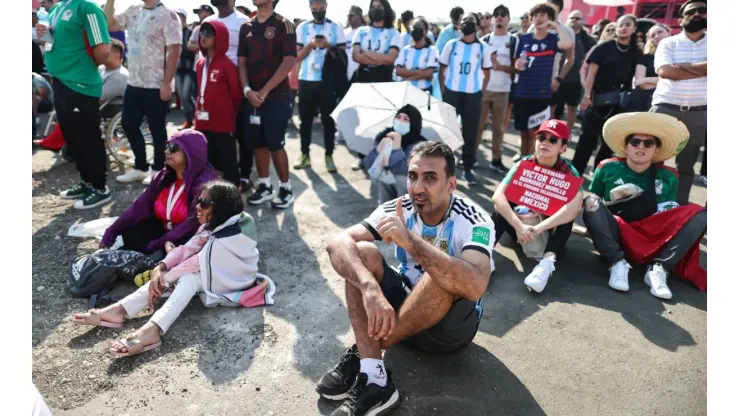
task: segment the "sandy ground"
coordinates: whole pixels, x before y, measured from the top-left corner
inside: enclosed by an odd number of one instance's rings
[[[144,186],[109,183],[115,194],[113,202],[96,210],[78,211],[56,194],[77,179],[74,167],[46,150],[33,152],[33,380],[56,415],[300,415],[329,414],[338,404],[317,399],[313,382],[334,364],[351,339],[341,279],[333,270],[324,249],[330,238],[342,229],[360,221],[374,209],[376,197],[365,174],[349,169],[353,159],[342,145],[334,153],[340,174],[328,174],[324,167],[319,127],[314,130],[313,170],[290,173],[297,200],[287,211],[274,211],[268,206],[247,208],[257,221],[262,259],[259,269],[277,282],[276,306],[253,309],[220,308],[207,310],[196,297],[166,335],[160,350],[116,361],[107,354],[109,344],[146,322],[147,316],[139,316],[119,330],[74,326],[69,322],[70,314],[86,309],[86,301],[70,297],[67,280],[71,260],[96,248],[97,242],[66,237],[70,224],[121,213],[142,190]],[[557,270],[543,294],[529,293],[521,281],[535,264],[513,249],[512,239],[504,236],[495,253],[496,270],[484,299],[484,317],[472,346],[449,356],[429,356],[403,346],[386,351],[385,360],[404,399],[398,415],[697,415],[706,414],[707,297],[688,284],[672,277],[669,282],[675,298],[667,303],[651,296],[642,279],[644,268],[632,269],[630,293],[618,293],[607,287],[608,271],[587,239],[573,235],[567,255],[558,261]],[[486,168],[490,152],[484,149],[479,155],[479,187],[457,189],[490,211],[490,197],[501,178]],[[300,142],[294,129],[288,132],[287,148],[292,163],[300,153]],[[517,137],[507,133],[504,163],[508,166],[517,146]],[[703,205],[706,201],[706,189],[695,185],[691,199]],[[121,284],[116,293],[125,294],[136,289],[132,284]]]

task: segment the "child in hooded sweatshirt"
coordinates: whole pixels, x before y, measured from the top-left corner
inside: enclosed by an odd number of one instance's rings
[[[208,160],[215,169],[223,172],[223,178],[239,187],[240,181],[237,159],[236,139],[234,135],[237,115],[243,98],[236,66],[226,55],[229,45],[229,31],[225,24],[219,21],[212,21],[201,24],[199,42],[203,57],[196,63],[196,71],[198,91],[196,106],[195,128],[206,136],[208,143]]]
[[[268,277],[258,273],[259,252],[256,246],[256,231],[253,218],[243,212],[244,202],[237,188],[229,182],[218,180],[205,184],[197,199],[196,208],[198,221],[201,225],[196,234],[184,245],[171,249],[164,259],[151,273],[151,280],[136,291],[119,302],[102,309],[75,314],[72,318],[74,324],[120,328],[124,318],[132,318],[147,307],[151,307],[163,292],[174,286],[174,290],[161,308],[154,313],[149,321],[133,335],[115,342],[111,345],[110,352],[119,357],[129,356],[157,348],[161,345],[160,339],[188,304],[194,295],[199,294],[205,307],[226,306],[238,306],[251,307],[273,304],[274,284]]]

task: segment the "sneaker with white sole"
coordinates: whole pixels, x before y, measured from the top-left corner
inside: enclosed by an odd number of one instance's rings
[[[143,185],[148,186],[151,182],[154,176],[160,172],[158,171],[151,171],[150,173],[142,182]]]
[[[137,169],[132,169],[132,170],[116,177],[116,181],[120,183],[126,183],[141,182],[149,177],[149,172],[142,171]]]
[[[274,198],[275,194],[272,186],[269,186],[263,183],[260,183],[256,191],[251,195],[247,198],[247,202],[251,205],[259,205]]]
[[[80,182],[61,192],[60,192],[59,196],[64,199],[78,199],[82,198],[88,194],[92,188],[88,185],[83,182]]]
[[[278,195],[272,200],[272,207],[275,208],[283,209],[287,208],[294,202],[294,198],[292,190],[281,186],[279,189]]]
[[[76,209],[88,209],[92,208],[108,203],[111,199],[111,192],[107,186],[103,191],[94,189],[90,189],[88,193],[83,197],[75,202],[73,206]]]
[[[632,268],[626,260],[622,259],[610,267],[610,273],[609,286],[613,289],[621,291],[628,291],[629,289],[628,279],[629,271]]]
[[[550,277],[555,270],[555,260],[548,258],[543,258],[528,276],[525,278],[524,283],[528,289],[540,293],[543,291],[547,284]]]
[[[661,264],[656,263],[648,268],[645,277],[645,283],[650,287],[650,291],[652,295],[659,298],[668,300],[672,298],[672,293],[668,287],[666,282],[667,280],[667,273]]]

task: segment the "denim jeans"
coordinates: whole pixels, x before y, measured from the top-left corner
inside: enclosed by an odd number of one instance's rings
[[[195,113],[195,101],[193,92],[196,86],[196,75],[193,71],[183,70],[178,70],[175,76],[176,91],[181,103],[181,108],[186,121],[192,124]]]

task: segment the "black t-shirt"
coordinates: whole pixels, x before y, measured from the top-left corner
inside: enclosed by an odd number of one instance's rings
[[[247,59],[247,71],[249,84],[252,89],[257,91],[264,87],[283,62],[284,57],[295,57],[297,52],[296,45],[296,35],[293,23],[279,14],[275,13],[263,23],[259,23],[257,17],[241,26],[239,38],[238,55]],[[278,86],[268,94],[267,99],[288,99],[290,92],[289,81],[287,75]]]
[[[574,54],[574,63],[571,69],[563,80],[563,83],[574,84],[580,84],[580,80],[579,69],[581,68],[583,60],[590,49],[595,45],[595,41],[591,37],[591,36],[582,31],[575,34],[576,38],[573,47],[575,47]],[[566,54],[564,53],[562,57],[560,66],[561,68],[565,64]]]
[[[658,77],[654,67],[654,61],[655,57],[653,53],[649,55],[643,55],[640,59],[638,63],[646,67],[646,77]]]
[[[618,44],[616,40],[610,40],[597,45],[587,61],[589,64],[593,63],[599,66],[593,86],[592,92],[595,94],[601,94],[617,90],[631,90],[636,64],[641,52],[637,51],[631,46],[626,47]]]

